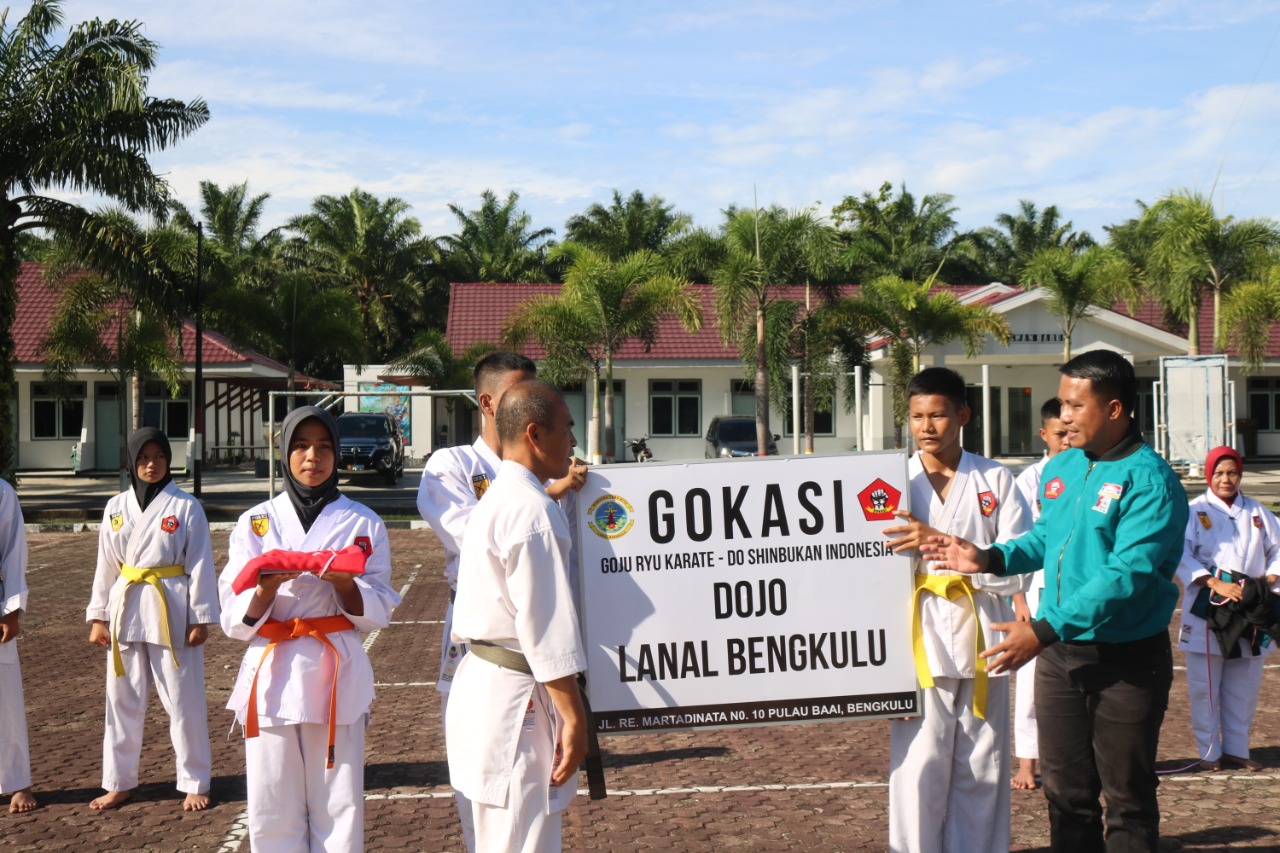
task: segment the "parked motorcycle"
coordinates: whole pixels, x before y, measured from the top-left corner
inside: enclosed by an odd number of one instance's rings
[[[636,462],[647,462],[652,460],[653,456],[652,451],[647,448],[647,441],[650,436],[646,435],[639,438],[633,439],[625,439],[624,444],[631,452]]]

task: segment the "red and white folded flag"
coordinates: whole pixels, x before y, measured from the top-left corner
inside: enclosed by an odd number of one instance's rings
[[[341,572],[354,575],[364,574],[367,552],[359,545],[354,544],[339,550],[330,549],[310,552],[291,551],[280,549],[270,550],[248,561],[236,577],[232,584],[233,591],[238,594],[256,586],[260,573],[292,573],[297,572],[321,575],[327,572]]]

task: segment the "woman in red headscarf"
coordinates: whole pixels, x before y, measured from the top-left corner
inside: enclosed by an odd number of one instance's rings
[[[1185,587],[1178,647],[1185,653],[1191,717],[1203,769],[1216,771],[1224,764],[1256,772],[1263,766],[1250,758],[1249,737],[1263,673],[1263,658],[1274,648],[1269,637],[1250,631],[1226,651],[1210,627],[1211,609],[1242,600],[1249,578],[1263,578],[1272,592],[1280,592],[1280,524],[1270,511],[1239,491],[1244,461],[1233,448],[1222,446],[1209,451],[1205,465],[1208,490],[1191,502],[1184,554],[1176,575]]]

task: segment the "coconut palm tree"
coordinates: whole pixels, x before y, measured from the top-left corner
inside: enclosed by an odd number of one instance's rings
[[[925,195],[919,201],[903,186],[895,197],[891,183],[885,182],[875,194],[864,192],[861,197],[849,196],[833,208],[832,214],[844,246],[842,263],[856,280],[867,281],[888,274],[912,281],[922,280],[941,267],[946,281],[968,280],[978,261],[976,245],[969,235],[956,231],[954,196],[943,193]]]
[[[454,204],[447,205],[459,222],[459,233],[439,238],[442,265],[450,282],[533,282],[547,280],[546,260],[547,242],[554,232],[551,228],[531,229],[532,218],[518,207],[519,195],[511,191],[502,203],[490,189],[482,193],[480,207],[474,211],[467,211]]]
[[[1036,253],[1044,249],[1063,247],[1077,252],[1095,244],[1088,232],[1072,230],[1072,221],[1062,222],[1060,212],[1054,204],[1039,210],[1033,201],[1022,199],[1017,213],[1000,213],[995,218],[997,227],[985,227],[978,230],[974,236],[985,259],[985,266],[995,279],[1011,284],[1021,284],[1024,269]]]
[[[605,393],[603,412],[604,456],[611,459],[615,456],[613,374],[613,360],[624,344],[631,340],[640,340],[648,349],[654,343],[661,318],[673,314],[688,331],[696,331],[702,324],[700,303],[688,281],[666,273],[661,259],[654,253],[643,249],[616,261],[601,253],[578,244],[566,243],[553,250],[553,259],[566,258],[569,264],[563,286],[557,295],[536,297],[524,303],[507,319],[503,338],[515,347],[532,336],[561,362],[587,356],[587,363],[602,364]],[[601,446],[599,417],[595,417],[587,453],[598,462]],[[593,387],[593,416],[598,415],[599,381]]]
[[[1207,290],[1212,295],[1215,321],[1213,346],[1216,350],[1222,347],[1221,299],[1232,286],[1261,274],[1271,263],[1270,252],[1280,244],[1280,230],[1274,222],[1262,219],[1236,220],[1229,216],[1218,217],[1208,196],[1180,189],[1153,204],[1144,215],[1152,235],[1148,269],[1148,279],[1156,297],[1177,321],[1188,323],[1188,355],[1200,354],[1199,316],[1201,300]]]
[[[351,293],[358,305],[357,315],[362,333],[370,343],[375,359],[384,360],[400,349],[411,325],[423,322],[427,310],[429,269],[434,255],[434,241],[422,235],[418,221],[407,215],[408,203],[394,197],[381,200],[357,187],[345,196],[322,195],[313,200],[311,212],[290,219],[286,227],[300,235],[299,256],[321,283]]]
[[[149,97],[146,92],[158,47],[142,34],[143,25],[138,21],[95,20],[73,25],[61,45],[52,41],[64,24],[60,0],[34,0],[26,16],[10,26],[7,9],[0,13],[0,199],[0,474],[11,480],[14,457],[14,349],[11,331],[15,316],[19,234],[35,229],[71,236],[87,228],[89,215],[81,206],[39,194],[52,188],[110,197],[131,210],[149,209],[160,215],[165,205],[165,184],[148,163],[148,155],[173,145],[208,121],[208,108],[202,100],[182,101]]]
[[[593,204],[583,213],[572,216],[566,223],[566,240],[587,246],[616,261],[635,251],[648,250],[660,254],[674,241],[689,231],[692,220],[688,214],[676,212],[660,195],[646,197],[637,189],[624,199],[615,188],[612,192],[612,202],[606,207],[598,203]]]
[[[1048,294],[1048,309],[1057,316],[1064,335],[1064,363],[1071,359],[1072,334],[1076,324],[1096,306],[1110,306],[1120,298],[1132,303],[1138,301],[1140,289],[1131,266],[1118,251],[1094,245],[1082,251],[1074,251],[1064,245],[1038,249],[1022,271],[1022,281],[1029,286],[1042,289]]]
[[[1224,298],[1222,312],[1223,327],[1227,329],[1227,341],[1235,346],[1237,354],[1244,363],[1244,373],[1249,374],[1258,371],[1269,354],[1270,335],[1275,323],[1280,322],[1280,263],[1273,263],[1263,275],[1247,281],[1237,283]]]

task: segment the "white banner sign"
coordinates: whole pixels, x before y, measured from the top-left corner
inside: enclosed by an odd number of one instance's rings
[[[593,468],[577,502],[589,695],[599,732],[612,734],[661,729],[915,715],[919,706],[910,635],[911,561],[889,551],[883,531],[907,502],[906,457],[901,451],[847,455],[616,465]]]

